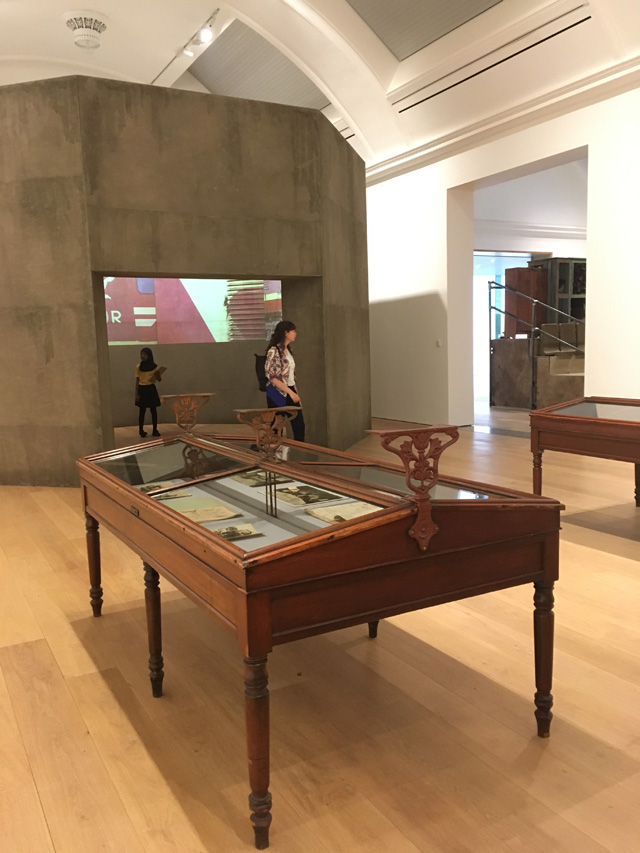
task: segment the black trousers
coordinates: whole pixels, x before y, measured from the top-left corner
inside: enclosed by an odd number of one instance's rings
[[[293,433],[294,440],[304,442],[305,440],[305,424],[302,410],[300,410],[296,416],[290,422]],[[289,394],[287,394],[286,401],[284,405],[289,406],[296,406],[300,405],[293,401]],[[267,408],[279,408],[278,406],[267,397]],[[296,391],[294,390],[296,389],[290,386],[290,390]]]
[[[149,407],[151,415],[152,421],[152,426],[154,431],[157,431],[158,416],[157,415],[157,407],[152,406]],[[139,431],[142,432],[143,430],[146,413],[146,408],[140,407],[139,410]]]

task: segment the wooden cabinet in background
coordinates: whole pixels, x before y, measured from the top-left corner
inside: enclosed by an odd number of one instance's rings
[[[507,289],[505,293],[505,320],[504,337],[511,338],[518,334],[530,335],[531,325],[539,326],[546,321],[546,312],[542,306],[533,306],[531,299],[537,300],[542,303],[547,302],[547,272],[541,268],[514,268],[505,270],[505,282]]]
[[[585,317],[586,297],[586,260],[582,258],[550,258],[530,261],[530,267],[542,270],[546,274],[547,286],[545,300],[552,308],[564,313],[558,314],[554,311],[549,311],[546,321],[550,323],[570,322],[570,318],[584,321]]]

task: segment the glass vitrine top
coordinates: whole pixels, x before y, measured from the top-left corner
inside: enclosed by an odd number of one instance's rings
[[[399,493],[412,496],[406,484],[405,477],[401,471],[395,472],[372,463],[359,465],[334,452],[313,447],[305,448],[284,444],[279,449],[277,453],[278,460],[294,463],[299,463],[318,471],[361,481],[382,491],[389,489],[393,493]],[[498,491],[476,491],[438,482],[431,492],[431,497],[435,499],[452,499],[473,500],[491,497],[506,497]],[[255,449],[252,438],[248,437],[217,439],[212,436],[208,441],[214,446],[227,447],[231,448],[241,446],[247,449]]]
[[[141,486],[148,496],[246,551],[250,551],[280,543],[288,539],[358,518],[385,508],[387,502],[364,501],[333,487],[321,487],[308,482],[294,474],[268,471],[254,466],[231,474],[202,481],[175,483],[173,487],[164,486],[160,491]]]
[[[336,454],[329,451],[325,452],[314,447],[299,447],[284,443],[278,448],[277,459],[281,461],[309,464],[324,462],[328,463],[336,461]],[[203,438],[214,447],[234,449],[239,447],[250,450],[256,450],[255,439],[245,436],[237,438],[229,437],[218,439],[212,436],[199,435],[199,438]]]
[[[388,489],[408,495],[412,495],[407,486],[404,473],[400,471],[396,472],[373,465],[318,465],[316,470],[351,479],[358,480],[381,490]],[[437,482],[430,493],[431,498],[437,500],[469,500],[486,499],[492,496],[505,497],[497,493],[492,493],[488,491],[475,491],[444,482]]]
[[[158,445],[144,446],[94,460],[96,465],[131,486],[153,486],[158,489],[163,484],[168,485],[186,482],[204,476],[218,474],[225,471],[246,467],[246,463],[241,462],[213,449],[205,449],[180,441]]]
[[[640,406],[631,404],[618,404],[586,400],[563,407],[554,409],[554,414],[589,418],[621,420],[635,422],[640,422]]]
[[[95,465],[168,508],[246,551],[272,546],[291,538],[357,519],[389,507],[406,505],[412,494],[406,483],[404,473],[333,452],[282,445],[278,450],[277,463],[262,468],[263,459],[251,452],[251,439],[211,439],[196,443],[183,438],[164,443],[137,447],[93,458]],[[495,497],[516,501],[515,496],[484,488],[475,491],[472,485],[438,481],[431,491],[432,499],[473,501]],[[242,459],[234,458],[234,449]]]

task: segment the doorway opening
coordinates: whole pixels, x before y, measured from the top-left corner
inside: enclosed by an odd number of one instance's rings
[[[491,311],[490,306],[504,310],[504,294],[501,290],[489,290],[489,282],[503,283],[505,270],[510,268],[527,267],[532,254],[521,252],[477,251],[474,255],[473,288],[473,363],[474,409],[484,412],[488,411],[490,391],[490,341],[503,335],[504,315],[497,311]]]
[[[522,336],[520,325],[515,329],[505,328],[505,292],[498,287],[493,292],[493,305],[500,310],[491,311],[488,282],[493,281],[502,286],[507,285],[505,270],[531,266],[550,267],[561,259],[581,259],[584,269],[586,246],[588,158],[586,148],[579,148],[505,173],[484,178],[474,186],[474,205],[473,343],[474,412],[487,416],[491,405],[530,408],[525,402],[499,403],[492,399],[490,342]],[[532,294],[534,299],[563,309],[561,302],[562,284],[557,285],[557,299],[550,298],[554,276],[547,274],[549,286],[543,295]],[[520,362],[508,364],[508,382],[502,383],[501,388],[513,383],[519,389],[526,371],[517,369]],[[519,352],[525,342],[519,341],[512,345]],[[547,385],[562,384],[565,379],[554,380]],[[521,281],[520,271],[509,276]],[[531,391],[531,376],[526,387]]]

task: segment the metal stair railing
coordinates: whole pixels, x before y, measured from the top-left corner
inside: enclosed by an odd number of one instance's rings
[[[566,322],[574,323],[584,326],[584,321],[569,314],[506,285],[490,280],[489,285],[489,319],[491,329],[491,312],[497,312],[503,316],[512,318],[529,329],[529,354],[531,362],[531,409],[537,409],[537,360],[541,357],[551,357],[550,353],[541,353],[535,343],[540,341],[542,334],[558,342],[562,346],[558,352],[562,352],[562,347],[567,347],[576,354],[584,355],[584,349],[565,340],[538,326],[535,322],[537,310],[539,307],[547,311],[554,311],[556,316],[560,315],[567,318]],[[531,323],[508,311],[493,304],[492,295],[495,290],[512,293],[531,302]],[[559,321],[556,325],[560,325]]]
[[[567,322],[585,325],[584,321],[548,304],[522,293],[506,285],[491,281],[489,285],[489,302],[490,316],[492,311],[514,319],[529,329],[530,353],[531,357],[539,357],[545,354],[536,351],[535,342],[542,334],[560,343],[562,347],[566,346],[576,353],[584,355],[584,349],[557,336],[535,324],[537,308],[541,306],[546,312],[551,311],[558,315],[568,318]],[[497,306],[492,303],[492,293],[495,289],[512,293],[521,298],[528,300],[531,304],[531,323]]]

